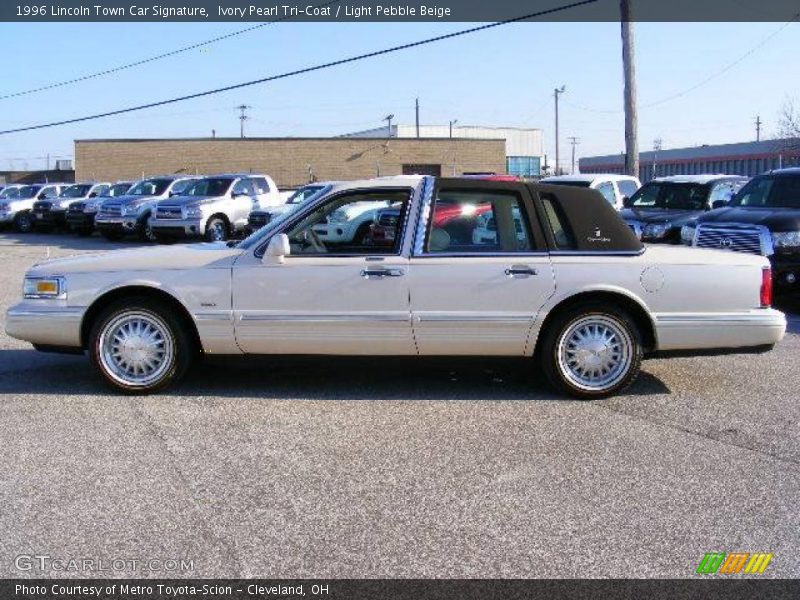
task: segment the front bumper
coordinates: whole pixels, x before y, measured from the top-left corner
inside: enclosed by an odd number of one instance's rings
[[[45,210],[33,209],[33,221],[36,226],[60,226],[66,224],[66,210]]]
[[[151,218],[150,223],[151,227],[155,235],[166,237],[180,238],[199,237],[203,235],[205,231],[205,219],[198,218],[192,219],[161,219]]]
[[[74,228],[93,228],[94,226],[96,213],[72,212],[67,211],[65,219],[67,224]]]
[[[26,300],[8,309],[6,313],[6,333],[10,336],[37,345],[71,347],[80,348],[81,344],[80,330],[85,308],[80,307],[50,306],[52,301]]]
[[[16,212],[6,211],[0,213],[0,223],[13,223],[14,219],[16,215]]]
[[[772,270],[774,288],[776,295],[791,295],[800,294],[800,254],[790,254],[776,253],[769,257]]]

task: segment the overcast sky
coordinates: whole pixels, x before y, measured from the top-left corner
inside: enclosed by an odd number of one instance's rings
[[[239,136],[238,103],[252,105],[247,130],[249,136],[328,136],[382,125],[382,117],[394,112],[397,122],[414,123],[414,97],[420,97],[423,124],[440,124],[456,118],[462,124],[541,127],[551,164],[553,153],[553,88],[566,84],[561,113],[562,161],[568,154],[567,136],[580,137],[579,156],[620,152],[624,148],[619,23],[525,23],[505,26],[485,32],[280,81],[136,113],[31,132],[0,136],[0,169],[43,168],[43,156],[71,157],[75,138],[211,136]],[[663,148],[754,140],[756,115],[762,116],[764,137],[777,135],[780,108],[790,98],[800,99],[800,24],[762,23],[636,24],[641,150],[650,149],[656,136],[663,139]],[[465,28],[466,24],[283,23],[269,26],[199,49],[90,81],[0,101],[0,130],[111,110],[262,77]],[[5,24],[0,25],[0,56],[4,56],[0,96],[113,67],[241,29],[249,24],[212,23],[96,24]]]

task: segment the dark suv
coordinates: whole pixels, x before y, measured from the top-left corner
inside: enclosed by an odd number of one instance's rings
[[[625,201],[625,207],[620,214],[641,240],[645,242],[679,244],[681,240],[681,228],[706,211],[726,205],[737,191],[749,180],[745,176],[709,175],[681,175],[659,178],[645,184]]]
[[[757,176],[741,189],[726,207],[703,214],[693,222],[684,227],[681,235],[685,243],[704,248],[711,248],[758,254],[768,257],[772,265],[773,281],[777,293],[787,294],[800,292],[800,168],[788,168],[773,171]]]

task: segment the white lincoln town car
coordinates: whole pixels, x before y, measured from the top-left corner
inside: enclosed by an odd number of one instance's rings
[[[24,277],[23,300],[7,312],[6,331],[40,350],[88,353],[93,364],[108,384],[125,393],[151,393],[178,381],[192,361],[204,355],[454,355],[531,357],[557,391],[590,400],[620,392],[636,378],[643,358],[673,353],[754,352],[766,350],[782,339],[787,324],[783,313],[770,308],[772,290],[768,261],[762,256],[682,247],[644,246],[597,191],[569,187],[471,179],[404,176],[328,185],[317,197],[239,242],[143,248],[52,260],[33,266]],[[370,236],[337,242],[321,239],[316,230],[335,212],[364,206],[384,206],[400,213],[392,245],[372,243]],[[482,225],[479,217],[491,213],[494,236],[483,237],[463,234]]]

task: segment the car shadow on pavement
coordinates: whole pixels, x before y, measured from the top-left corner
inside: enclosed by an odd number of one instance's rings
[[[40,233],[36,232],[25,234],[6,230],[0,234],[0,246],[38,247],[43,248],[48,247],[79,251],[93,250],[100,251],[134,247],[146,245],[132,237],[120,242],[111,242],[96,233],[87,237],[81,237],[76,234],[63,231],[58,231],[51,233]]]
[[[236,398],[254,400],[489,400],[571,400],[566,396],[554,393],[532,366],[531,361],[518,359],[325,357],[279,357],[244,359],[219,359],[198,361],[179,385],[163,393],[167,396]],[[10,395],[115,396],[90,366],[87,357],[39,353],[33,350],[0,350],[0,397]],[[624,394],[642,396],[671,393],[662,381],[644,371]]]

